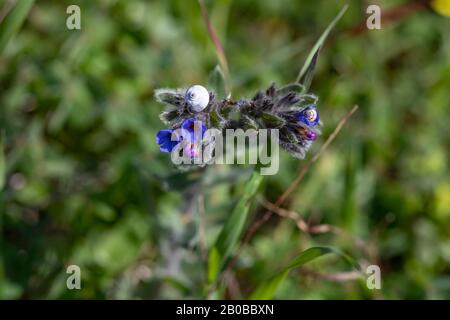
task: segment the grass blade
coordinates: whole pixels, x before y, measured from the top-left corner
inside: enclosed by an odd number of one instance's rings
[[[315,53],[311,61],[308,66],[306,71],[304,75],[301,79],[301,84],[303,87],[303,93],[307,92],[307,91],[310,87],[313,78],[316,65],[320,51],[321,47],[319,47]]]
[[[4,145],[3,138],[4,137],[0,136],[0,192],[2,191],[5,184],[6,168],[4,152]]]
[[[6,46],[8,42],[17,32],[24,21],[27,15],[33,4],[34,0],[21,0],[16,2],[17,3],[8,15],[3,20],[0,25],[0,53],[2,53]]]
[[[257,300],[263,300],[272,299],[280,285],[285,279],[291,270],[300,267],[309,262],[317,258],[330,253],[334,253],[342,257],[353,266],[358,269],[360,268],[355,261],[350,257],[346,255],[340,251],[334,248],[330,247],[312,247],[302,252],[295,258],[292,261],[288,266],[284,268],[267,281],[260,284],[255,290],[250,297],[250,299]]]
[[[214,246],[211,250],[209,254],[208,261],[208,282],[211,283],[215,281],[220,270],[220,257],[218,252],[217,247]]]
[[[308,90],[312,79],[316,63],[320,50],[329,34],[334,27],[341,18],[347,9],[349,5],[345,5],[338,14],[328,26],[319,38],[313,47],[308,56],[297,77],[296,82],[301,84],[305,86],[305,90]]]

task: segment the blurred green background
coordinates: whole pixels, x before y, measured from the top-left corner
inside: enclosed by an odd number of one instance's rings
[[[205,240],[210,246],[241,193],[251,167],[212,167],[205,174],[207,185],[200,194],[189,191],[190,176],[175,171],[167,154],[160,153],[154,139],[157,131],[164,128],[158,117],[162,108],[153,98],[154,88],[205,84],[218,61],[196,0],[144,1],[132,0],[64,1],[36,0],[24,24],[0,56],[0,124],[5,160],[5,182],[0,198],[0,299],[66,298],[101,299],[144,298],[205,298],[206,264],[198,243]],[[382,30],[357,29],[367,19],[365,1],[219,0],[204,2],[226,50],[235,97],[249,97],[272,82],[282,85],[292,82],[314,42],[347,1],[350,8],[333,31],[321,53],[311,90],[321,98],[318,107],[324,124],[322,136],[311,150],[315,153],[343,115],[356,103],[361,107],[310,171],[285,205],[309,222],[331,224],[343,232],[308,235],[298,229],[293,221],[273,216],[248,244],[244,245],[234,268],[225,276],[222,297],[238,299],[248,296],[257,285],[302,250],[318,244],[338,247],[362,263],[379,265],[382,273],[382,290],[367,290],[365,279],[333,279],[333,275],[351,270],[335,256],[324,257],[292,273],[274,297],[284,299],[450,299],[450,180],[448,154],[450,146],[450,19],[428,8],[414,8],[415,1],[369,1],[382,7]],[[258,195],[273,202],[289,185],[304,162],[282,154],[279,174],[267,178]],[[81,7],[81,30],[66,30],[66,7],[74,3]],[[82,274],[81,290],[66,289],[66,267],[72,264],[80,266]],[[264,213],[262,206],[254,201],[252,219]],[[12,1],[0,1],[1,15]],[[205,234],[197,229],[201,218]]]

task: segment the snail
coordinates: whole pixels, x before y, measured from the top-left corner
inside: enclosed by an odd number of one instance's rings
[[[316,109],[315,105],[311,105],[302,111],[298,116],[298,120],[308,125],[309,126],[314,126],[318,123],[320,118]]]
[[[308,120],[312,122],[316,120],[318,115],[316,109],[311,108],[305,111],[305,115]]]
[[[200,112],[204,110],[208,105],[210,96],[208,90],[204,87],[200,85],[194,85],[187,89],[185,96],[185,100],[186,102],[190,107],[192,111],[196,112]]]

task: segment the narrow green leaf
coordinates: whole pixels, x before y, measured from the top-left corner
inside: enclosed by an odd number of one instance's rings
[[[304,86],[298,83],[290,83],[280,88],[276,91],[276,95],[280,97],[281,97],[287,94],[288,93],[293,91],[297,93],[301,93],[305,90]]]
[[[247,220],[251,201],[255,195],[258,188],[262,181],[262,177],[257,170],[255,170],[246,185],[242,197],[233,210],[220,233],[212,250],[217,250],[220,263],[220,267],[221,269],[235,247],[242,233]],[[218,274],[216,271],[214,278],[210,279],[214,281]]]
[[[208,282],[211,283],[216,279],[218,274],[220,270],[220,258],[219,253],[216,247],[213,247],[210,252],[209,254],[208,261]]]
[[[285,138],[289,143],[297,144],[299,141],[297,137],[291,130],[286,127],[284,127],[280,129],[280,136]]]
[[[169,111],[165,111],[160,114],[159,117],[162,122],[167,125],[171,125],[174,120],[177,119],[177,118],[179,114],[178,110],[173,110]]]
[[[261,118],[268,128],[278,128],[284,126],[286,122],[283,118],[273,114],[266,112],[262,112],[261,114]]]
[[[33,4],[34,0],[20,0],[11,10],[9,14],[3,20],[0,25],[0,53],[2,53],[6,46],[8,42],[17,32],[24,21],[27,15]]]
[[[243,114],[242,114],[240,120],[242,124],[242,126],[245,130],[250,129],[258,130],[259,128],[259,126],[255,119],[247,115]]]
[[[5,162],[4,149],[4,145],[3,138],[4,137],[0,136],[0,191],[2,191],[5,183],[6,167]]]
[[[308,88],[309,89],[312,82],[313,76],[314,78],[314,73],[318,58],[320,52],[321,46],[320,46],[315,53],[309,64],[307,69],[303,77],[302,77],[301,81],[303,88],[303,92],[307,92]]]
[[[353,266],[359,269],[359,268],[354,260],[337,249],[329,247],[312,247],[302,252],[295,258],[292,261],[289,265],[277,273],[267,281],[260,284],[251,295],[249,299],[259,300],[257,299],[263,300],[272,299],[280,285],[284,280],[292,269],[300,267],[309,262],[321,256],[325,255],[329,253],[334,253],[343,258]]]
[[[210,119],[212,127],[219,129],[223,129],[227,122],[226,119],[221,116],[218,111],[214,110],[215,111],[210,112]]]
[[[273,296],[277,290],[279,286],[286,277],[288,275],[288,271],[284,271],[277,273],[277,274],[267,281],[259,285],[256,289],[252,294],[249,299],[254,300],[268,300],[272,299]]]
[[[304,251],[297,256],[285,269],[285,271],[288,270],[299,267],[319,257],[332,252],[336,252],[336,251],[329,247],[313,247]]]
[[[319,52],[329,34],[346,11],[349,5],[345,5],[334,19],[328,26],[319,38],[313,47],[308,56],[297,77],[296,82],[301,84],[305,86],[305,91],[309,89],[310,82],[311,82]],[[309,84],[305,83],[304,80],[309,81]]]
[[[178,99],[182,99],[183,97],[179,91],[178,90],[168,89],[156,89],[155,92],[155,97],[158,102],[176,106],[177,104]]]
[[[214,69],[209,75],[208,82],[208,89],[212,90],[215,94],[218,99],[222,99],[227,97],[228,93],[226,88],[226,84],[223,71],[219,65],[217,65]]]

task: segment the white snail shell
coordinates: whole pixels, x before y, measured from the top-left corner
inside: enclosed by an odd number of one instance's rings
[[[189,88],[186,92],[185,96],[185,100],[191,108],[192,110],[196,112],[200,112],[204,110],[207,106],[209,102],[209,94],[208,90],[204,87],[200,85],[194,85]]]
[[[307,110],[306,110],[305,114],[308,120],[311,121],[315,121],[317,118],[317,113],[316,109],[312,108],[311,108]]]

